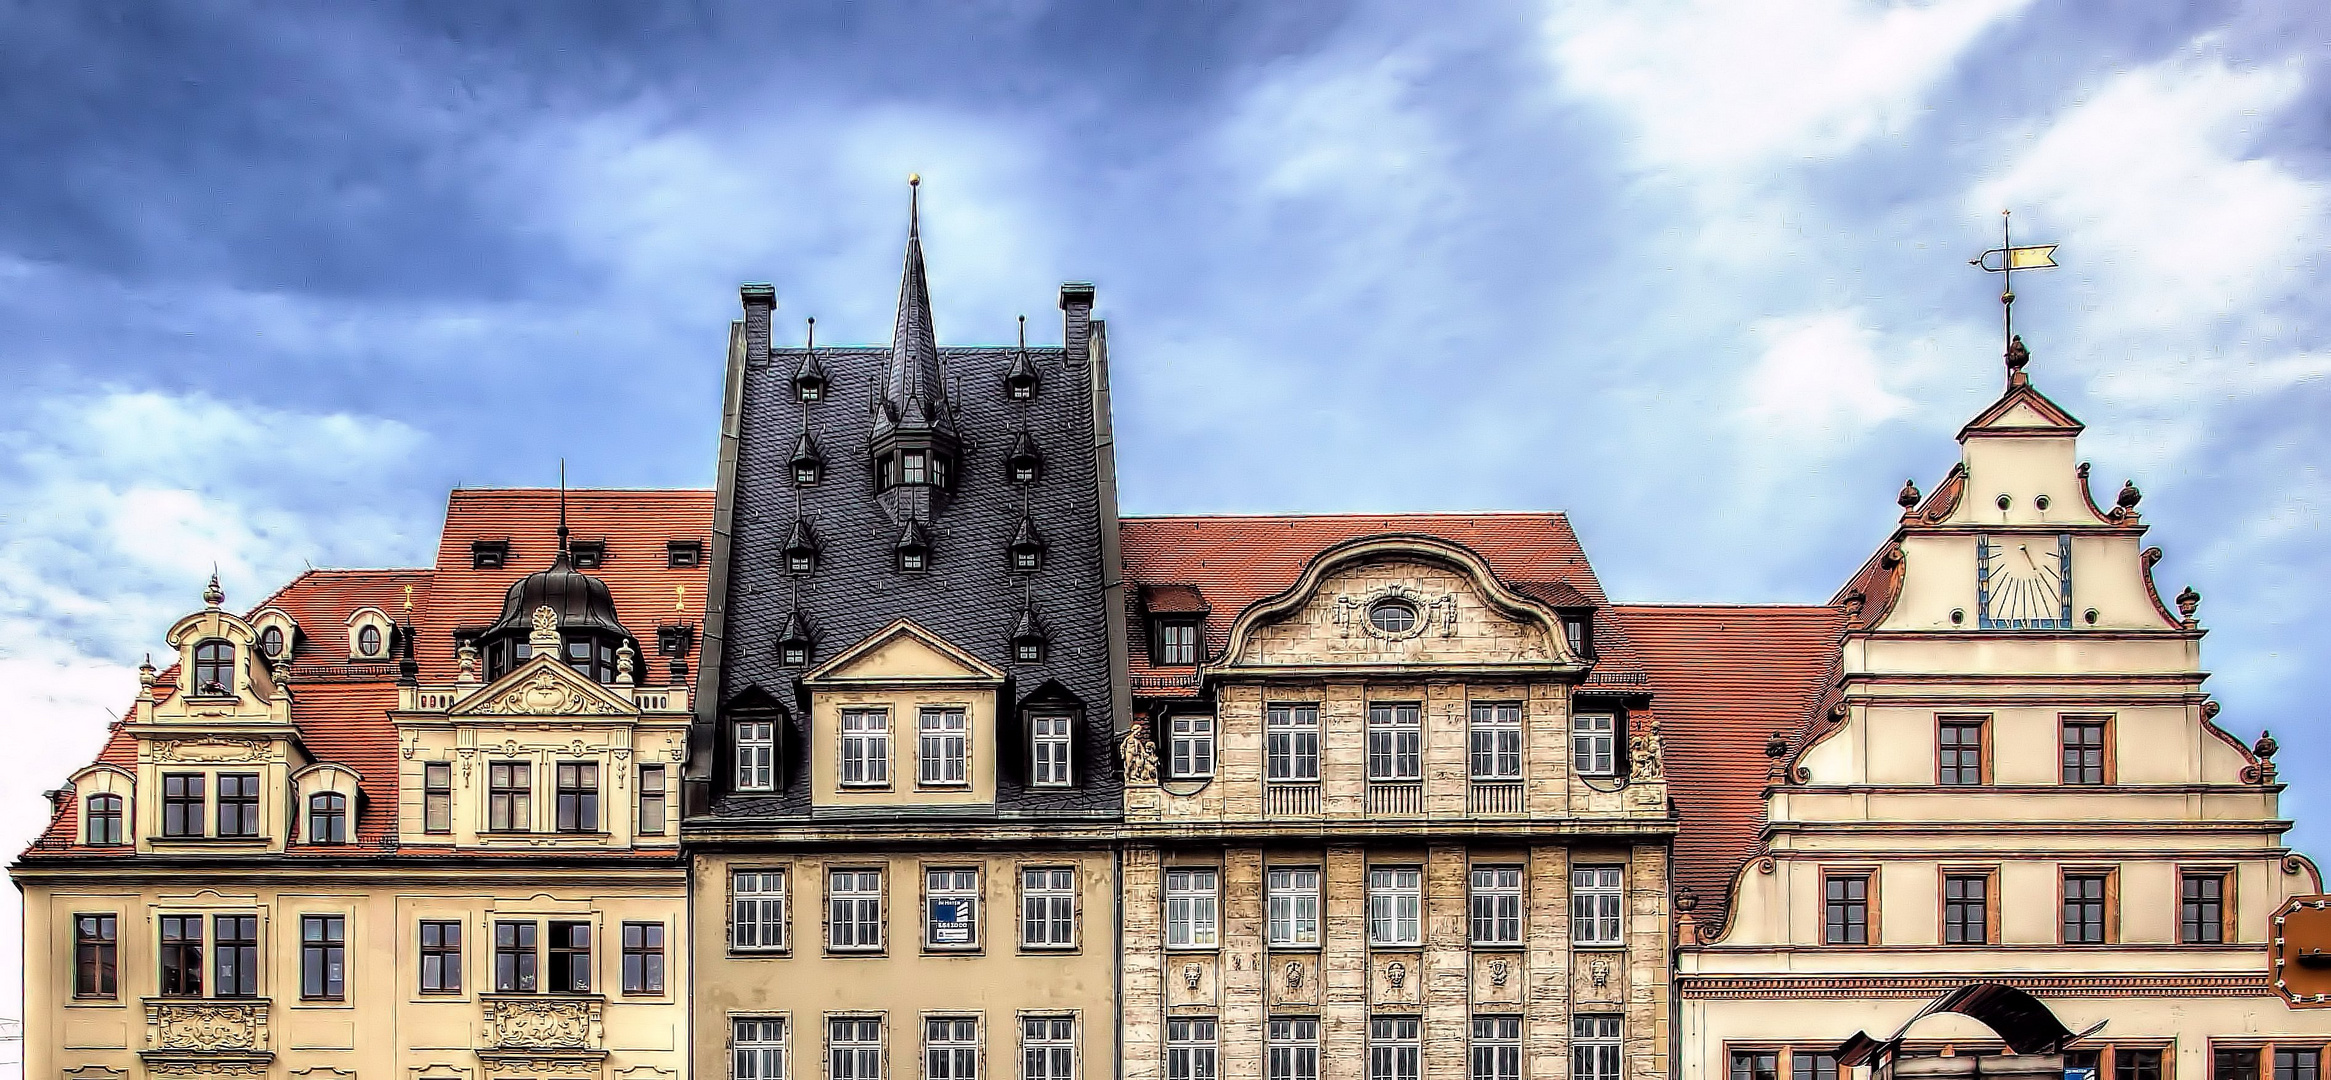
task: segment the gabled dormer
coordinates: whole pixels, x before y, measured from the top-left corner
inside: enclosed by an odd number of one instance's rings
[[[1032,574],[1042,569],[1045,544],[1031,514],[1024,510],[1021,519],[1007,545],[1007,555],[1010,569],[1015,573]]]
[[[352,663],[389,663],[393,656],[396,646],[397,627],[387,614],[377,607],[364,606],[351,613],[346,623],[347,658]]]
[[[782,552],[786,573],[799,575],[811,573],[816,569],[821,550],[821,545],[815,529],[807,517],[797,518]]]
[[[798,487],[813,487],[821,482],[824,469],[824,457],[813,434],[805,427],[797,439],[788,461],[788,466],[793,484]]]
[[[1034,599],[1031,595],[1023,604],[1015,619],[1009,635],[1013,662],[1017,664],[1039,664],[1045,662],[1048,643],[1048,635],[1043,622],[1036,610]]]
[[[815,318],[809,318],[806,325],[806,343],[803,359],[792,375],[791,384],[795,392],[795,400],[804,403],[814,403],[824,399],[831,383],[816,352],[814,341]]]
[[[1150,664],[1162,667],[1193,667],[1204,660],[1204,623],[1211,609],[1203,594],[1194,586],[1171,584],[1143,586],[1140,595],[1150,646]]]
[[[1006,477],[1010,482],[1023,485],[1035,483],[1040,477],[1043,465],[1043,457],[1031,432],[1024,428],[1015,433],[1005,457]]]
[[[891,808],[940,804],[989,804],[995,800],[999,693],[1006,682],[1005,674],[915,622],[900,619],[820,665],[801,678],[811,709],[811,803],[819,812],[872,813]]]
[[[141,691],[126,730],[138,741],[134,792],[123,809],[123,838],[141,852],[202,853],[283,851],[290,772],[310,763],[290,721],[292,695],[258,651],[259,634],[252,624],[221,608],[225,596],[214,576],[203,594],[204,608],[177,621],[165,638],[177,655],[174,685],[164,683],[149,660],[139,671]],[[123,794],[109,785],[94,785],[89,794]]]
[[[892,552],[895,570],[904,574],[919,574],[929,571],[932,554],[931,531],[919,519],[907,518],[894,544]]]
[[[1032,400],[1038,392],[1040,380],[1034,361],[1026,346],[1026,318],[1022,315],[1019,319],[1019,342],[1003,380],[1006,396],[1013,400]]]

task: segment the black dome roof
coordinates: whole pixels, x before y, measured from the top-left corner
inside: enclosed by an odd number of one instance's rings
[[[510,586],[500,618],[485,632],[488,638],[510,632],[531,633],[533,612],[545,606],[557,614],[559,630],[607,633],[627,638],[632,636],[620,623],[607,584],[574,568],[567,552],[562,548],[549,568],[523,577]]]

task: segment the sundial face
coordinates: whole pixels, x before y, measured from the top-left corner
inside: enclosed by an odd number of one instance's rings
[[[2069,534],[2040,535],[2018,534],[1978,537],[1978,593],[1980,626],[1985,629],[2062,629],[2071,627],[2071,547]]]

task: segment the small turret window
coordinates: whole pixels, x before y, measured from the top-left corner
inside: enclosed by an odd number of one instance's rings
[[[918,549],[906,549],[899,552],[899,567],[902,571],[917,572],[927,569],[927,560],[926,553]]]
[[[212,640],[199,643],[194,651],[193,692],[198,695],[224,695],[233,691],[234,646],[226,641]]]
[[[804,379],[796,382],[797,400],[805,403],[819,401],[822,397],[823,386],[822,381]]]
[[[902,456],[902,465],[901,484],[919,485],[928,483],[927,474],[927,459],[925,454],[920,452],[908,452]]]
[[[1039,663],[1043,661],[1045,644],[1041,639],[1028,639],[1015,642],[1015,658],[1018,663]]]
[[[789,643],[782,646],[781,651],[781,661],[785,666],[798,667],[806,665],[808,657],[808,649],[806,643]]]
[[[811,486],[817,484],[820,479],[821,469],[819,463],[812,461],[796,461],[793,466],[793,475],[795,483],[799,486]]]
[[[1007,388],[1010,398],[1022,400],[1032,399],[1036,388],[1035,379],[1031,376],[1024,376],[1007,379]]]
[[[1032,546],[1015,547],[1012,553],[1013,569],[1023,572],[1033,572],[1040,569],[1042,552],[1041,548]]]
[[[580,570],[599,569],[605,564],[606,550],[603,542],[593,541],[578,541],[570,544],[570,554],[573,566]]]

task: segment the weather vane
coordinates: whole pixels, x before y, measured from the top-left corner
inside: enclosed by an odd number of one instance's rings
[[[1985,271],[2003,274],[2002,304],[2004,345],[2011,381],[2020,381],[2028,355],[2012,329],[2012,308],[2015,298],[2012,286],[2012,276],[2015,271],[2054,268],[2058,265],[2053,258],[2057,244],[2015,246],[2012,242],[2009,230],[2010,211],[2002,210],[2002,246],[1985,251],[1969,263]]]

